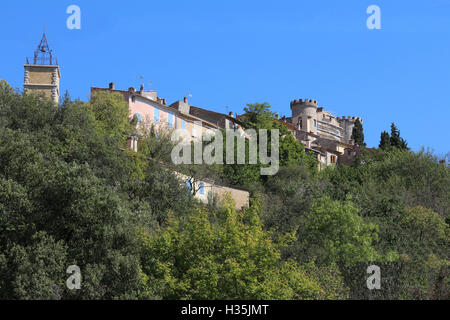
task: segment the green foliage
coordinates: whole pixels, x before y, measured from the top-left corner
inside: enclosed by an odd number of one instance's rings
[[[108,136],[122,141],[132,132],[133,128],[128,118],[128,114],[129,112],[127,103],[124,100],[122,95],[118,93],[98,92],[92,96],[90,102],[85,105],[85,110],[91,113],[95,119],[98,130]]]
[[[385,151],[388,151],[394,149],[408,151],[409,149],[406,140],[404,139],[400,136],[400,132],[399,130],[393,122],[391,125],[391,135],[385,131],[381,133],[381,138],[379,146],[379,148]]]
[[[334,201],[327,197],[314,201],[311,210],[306,216],[306,220],[304,225],[303,238],[303,246],[309,248],[310,255],[314,256],[322,262],[327,263],[337,262],[338,263],[346,263],[366,261],[377,261],[379,255],[374,248],[373,244],[377,239],[377,227],[373,224],[365,223],[362,218],[358,215],[357,209],[351,201],[342,202]]]
[[[385,132],[379,149],[365,149],[354,166],[331,168],[317,174],[317,161],[307,155],[288,129],[274,117],[268,104],[249,105],[243,120],[248,129],[280,129],[280,169],[277,175],[261,178],[259,165],[191,166],[176,168],[197,180],[210,177],[240,186],[250,186],[254,198],[251,208],[236,212],[232,203],[203,205],[188,195],[186,184],[168,163],[173,145],[167,135],[136,131],[136,122],[130,121],[125,103],[120,95],[101,93],[92,97],[92,102],[71,101],[68,92],[59,107],[42,96],[23,95],[0,81],[0,299],[340,299],[350,298],[449,299],[449,267],[450,173],[448,167],[438,164],[436,157],[427,152],[411,152],[394,124],[391,135]],[[364,288],[365,265],[372,261],[393,265],[396,272],[387,292],[368,294]],[[82,270],[82,290],[71,291],[66,288],[66,268],[77,264]],[[124,149],[126,139],[131,134],[139,134],[139,154]],[[353,134],[363,140],[363,132]]]
[[[234,203],[228,203],[223,210],[213,215],[201,209],[196,210],[183,222],[171,220],[167,229],[161,230],[155,234],[143,234],[143,258],[144,272],[150,278],[150,283],[157,284],[158,294],[167,299],[314,299],[332,297],[340,297],[341,289],[325,292],[316,279],[308,276],[308,272],[292,261],[283,262],[279,251],[293,235],[286,235],[275,243],[271,240],[270,234],[262,230],[262,225],[258,217],[257,206],[240,212],[234,210]]]
[[[267,103],[257,104],[249,104],[244,108],[245,114],[241,119],[244,124],[245,128],[256,130],[258,142],[260,141],[259,134],[259,129],[264,129],[268,130],[268,151],[270,154],[271,146],[271,134],[270,130],[279,130],[279,167],[301,165],[308,169],[312,173],[317,171],[317,161],[311,156],[306,154],[304,146],[298,142],[290,130],[276,119],[275,114],[270,111],[271,106]],[[223,166],[223,174],[226,180],[233,185],[242,186],[253,189],[255,185],[267,182],[267,176],[261,176],[260,170],[263,166],[259,161],[259,148],[258,151],[258,164],[254,165],[248,163],[249,155],[249,148],[248,141],[246,141],[246,158],[247,162],[244,166],[236,164]],[[227,152],[226,143],[224,143],[224,155]],[[235,153],[237,152],[235,142]]]
[[[310,209],[314,199],[321,196],[323,191],[323,181],[314,179],[306,168],[302,166],[290,166],[281,168],[278,174],[269,178],[265,186],[264,219],[265,227],[276,232],[284,233],[299,229],[303,222],[305,215]]]
[[[409,149],[405,140],[400,136],[400,132],[394,123],[392,123],[391,126],[391,130],[390,143],[392,147],[397,148],[401,150],[409,150]]]
[[[379,147],[381,149],[386,151],[391,149],[390,136],[388,132],[384,131],[381,134],[380,142]]]
[[[44,232],[40,232],[33,235],[27,243],[22,245],[15,243],[11,244],[6,251],[3,257],[3,265],[0,258],[0,299],[40,300],[41,299],[49,300],[53,299],[60,300],[65,290],[64,276],[67,265],[67,248],[62,241],[56,242],[53,237],[49,236]]]
[[[426,260],[431,253],[439,258],[450,259],[448,249],[450,246],[450,227],[440,215],[427,208],[418,206],[413,208],[405,208],[404,212],[398,218],[395,232],[398,249],[400,253],[405,254],[415,260]]]
[[[363,146],[365,147],[366,145],[364,141],[365,138],[364,137],[363,127],[361,122],[358,118],[355,122],[355,125],[352,132],[352,137],[356,145]]]

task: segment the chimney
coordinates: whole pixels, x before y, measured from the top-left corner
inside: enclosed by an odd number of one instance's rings
[[[113,82],[112,81],[109,85],[109,90],[115,90],[115,83]]]
[[[130,87],[129,90],[130,93],[135,93],[136,91],[137,90],[133,87]]]
[[[171,105],[172,106],[182,113],[185,114],[189,114],[190,112],[190,107],[188,103],[187,96],[186,98],[185,96],[184,101],[178,101]]]
[[[140,92],[139,91],[140,95],[142,95],[144,90],[144,85],[142,84],[141,83]]]
[[[234,116],[233,112],[230,112],[229,115],[230,117],[234,118]]]

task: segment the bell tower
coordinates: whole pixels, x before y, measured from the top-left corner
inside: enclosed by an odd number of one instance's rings
[[[51,99],[56,103],[58,103],[60,94],[59,89],[59,85],[61,76],[57,60],[50,49],[44,32],[41,41],[32,58],[26,58],[26,63],[24,66],[25,71],[24,74],[24,93],[44,93],[45,96]]]

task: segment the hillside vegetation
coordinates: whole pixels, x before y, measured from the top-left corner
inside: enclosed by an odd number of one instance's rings
[[[209,176],[229,185],[247,188],[251,193],[251,207],[237,212],[231,199],[201,204],[189,193],[187,187],[167,165],[172,145],[166,136],[151,133],[139,140],[139,153],[126,151],[126,139],[135,129],[135,123],[128,121],[127,106],[120,95],[101,93],[87,103],[66,99],[59,107],[40,97],[25,95],[0,82],[0,299],[366,299],[449,299],[450,231],[450,171],[427,152],[417,153],[393,146],[363,152],[353,167],[330,168],[318,173],[315,161],[282,125],[276,122],[267,104],[248,105],[247,128],[280,128],[280,170],[276,176],[260,176],[260,165],[193,166],[179,169],[192,175]],[[367,265],[379,264],[383,275],[382,290],[369,291],[366,285]],[[66,268],[71,265],[80,266],[82,274],[82,290],[68,290]]]

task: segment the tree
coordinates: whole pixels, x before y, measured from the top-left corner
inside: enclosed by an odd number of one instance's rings
[[[44,300],[58,300],[62,298],[66,290],[64,278],[67,265],[67,248],[62,240],[57,242],[52,237],[43,232],[38,232],[31,237],[30,241],[26,244],[11,243],[4,252],[2,265],[2,258],[0,253],[0,299]]]
[[[85,105],[85,109],[89,112],[91,112],[96,122],[98,129],[106,135],[114,138],[123,143],[127,137],[134,130],[128,117],[129,115],[128,105],[124,100],[122,95],[118,93],[98,92],[92,96],[90,102]]]
[[[441,299],[448,300],[450,297],[449,291],[450,287],[450,256],[448,250],[450,243],[450,229],[443,218],[431,210],[419,206],[412,208],[406,208],[392,229],[397,241],[396,245],[401,255],[404,265],[404,269],[401,275],[401,281],[402,285],[400,291],[402,298],[409,299]]]
[[[312,172],[317,172],[317,162],[315,158],[305,153],[305,147],[299,142],[288,128],[277,120],[274,113],[270,110],[271,106],[267,103],[257,103],[253,104],[249,104],[244,108],[245,114],[241,119],[246,129],[256,129],[258,142],[260,141],[259,130],[264,129],[268,130],[268,153],[271,149],[271,130],[278,130],[279,134],[279,163],[280,167],[294,165],[302,165]],[[253,183],[258,180],[263,183],[267,180],[267,176],[261,176],[260,171],[261,165],[258,158],[258,164],[253,166],[246,164],[244,169],[241,170],[234,165],[224,167],[225,173],[230,173],[234,176],[231,180],[237,181],[236,176],[242,173],[247,177],[247,181]],[[247,145],[246,152],[248,152]],[[248,153],[246,158],[248,159]]]
[[[334,201],[327,197],[315,200],[310,211],[307,215],[300,236],[303,248],[309,248],[309,254],[317,258],[318,262],[322,262],[326,264],[333,263],[339,263],[344,264],[365,261],[377,261],[379,255],[376,251],[373,246],[374,241],[377,240],[377,229],[376,225],[364,222],[362,218],[358,216],[357,210],[353,203],[349,201],[342,203],[338,201]]]
[[[263,231],[256,204],[253,208],[238,212],[234,208],[234,204],[230,201],[218,214],[211,214],[201,209],[196,209],[185,221],[171,220],[168,228],[160,230],[157,234],[142,234],[143,248],[143,270],[152,284],[156,285],[158,294],[166,299],[314,299],[340,296],[339,286],[336,287],[337,291],[332,290],[325,292],[318,281],[306,270],[292,261],[282,262],[279,249],[285,245],[292,235],[286,235],[277,242],[272,241],[269,233]]]
[[[391,130],[390,143],[392,147],[397,148],[401,150],[409,150],[409,148],[407,146],[407,142],[400,136],[400,132],[394,123],[392,123],[391,126]]]
[[[379,148],[386,151],[391,149],[391,147],[390,136],[388,132],[384,131],[381,134],[380,145],[379,143]]]
[[[391,126],[391,132],[390,136],[389,133],[385,131],[382,132],[380,141],[379,148],[385,151],[390,151],[394,148],[399,150],[403,150],[408,151],[409,149],[406,140],[405,140],[400,136],[400,132],[394,123],[392,123]]]
[[[450,227],[445,223],[445,219],[432,210],[419,206],[412,208],[406,208],[399,218],[396,225],[397,229],[396,233],[398,237],[397,240],[398,250],[417,260],[425,260],[431,253],[440,258],[450,259],[450,255],[447,250],[450,246]]]
[[[109,181],[96,175],[108,171],[117,172],[115,166],[119,163],[128,165],[126,154],[118,149],[117,144],[106,145],[108,137],[97,132],[94,120],[82,110],[80,103],[71,103],[66,107],[58,109],[46,100],[32,95],[21,96],[7,89],[0,88],[0,111],[4,116],[5,126],[0,129],[0,285],[0,294],[3,299],[43,299],[62,298],[91,299],[136,298],[140,296],[141,277],[139,271],[139,260],[135,245],[136,227],[142,219],[126,199],[116,183],[124,176],[118,175]],[[74,263],[82,269],[83,285],[80,291],[68,291],[65,286],[66,268]],[[102,154],[98,149],[109,150]]]
[[[71,102],[71,98],[68,90],[66,90],[64,96],[60,98],[60,105],[63,107],[67,107]]]
[[[364,141],[364,136],[363,127],[361,122],[358,118],[355,122],[355,125],[352,132],[352,136],[355,143],[357,145],[365,147],[366,145]]]

